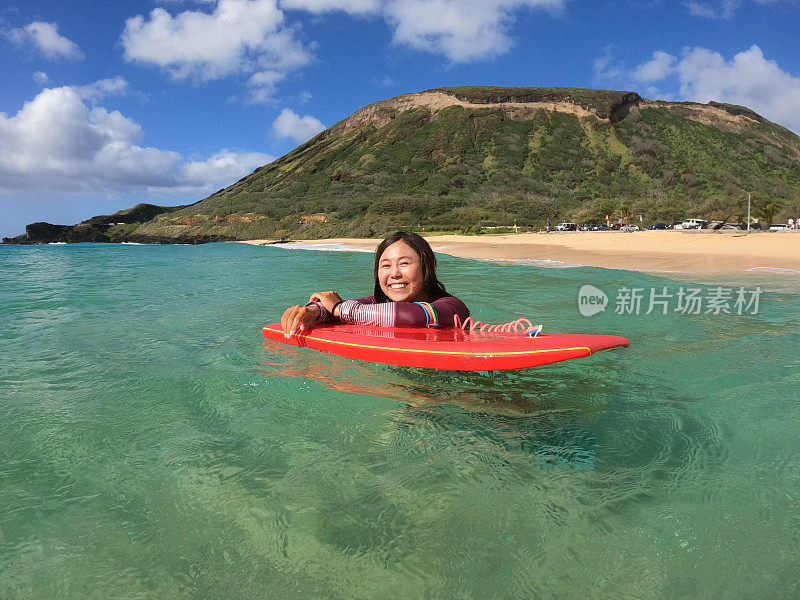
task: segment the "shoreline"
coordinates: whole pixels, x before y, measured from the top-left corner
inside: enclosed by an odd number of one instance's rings
[[[721,232],[691,231],[641,231],[632,233],[610,232],[575,232],[553,233],[487,234],[478,236],[440,235],[425,237],[435,252],[462,258],[496,261],[523,261],[544,266],[561,267],[584,266],[638,271],[671,277],[736,274],[771,274],[800,276],[800,232],[761,232],[748,235],[741,231]],[[316,240],[298,240],[279,245],[289,248],[323,246],[327,249],[373,251],[381,239],[333,238]],[[270,244],[273,240],[248,240],[241,243],[260,245]]]

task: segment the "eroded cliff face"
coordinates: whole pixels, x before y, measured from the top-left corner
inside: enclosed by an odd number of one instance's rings
[[[377,128],[383,127],[403,112],[424,107],[430,110],[434,119],[438,112],[445,108],[456,106],[474,110],[487,109],[499,110],[510,119],[522,121],[532,119],[538,111],[567,113],[580,117],[594,117],[603,122],[618,123],[626,117],[632,107],[636,106],[643,100],[637,93],[624,91],[601,92],[569,88],[482,88],[484,94],[469,93],[470,88],[439,88],[422,92],[406,94],[373,103],[359,110],[319,135],[321,139],[352,129],[370,126]]]
[[[373,103],[357,111],[319,135],[323,137],[366,126],[383,127],[404,111],[425,107],[431,111],[433,118],[443,109],[452,106],[459,106],[469,109],[497,109],[513,120],[529,120],[540,110],[570,114],[580,117],[596,117],[599,121],[614,124],[623,121],[634,107],[665,109],[690,119],[725,130],[740,132],[749,124],[767,122],[762,116],[746,107],[711,101],[706,104],[691,102],[673,102],[643,99],[637,92],[617,91],[601,92],[605,95],[598,102],[585,98],[579,92],[597,92],[593,90],[573,90],[569,88],[546,88],[542,91],[514,91],[518,88],[491,88],[479,98],[472,94],[441,88],[422,92],[405,94]]]
[[[744,107],[716,102],[710,102],[706,104],[691,102],[671,102],[654,100],[644,100],[639,104],[639,108],[653,108],[667,110],[675,114],[725,131],[740,132],[753,123],[765,123],[765,119],[753,111]]]
[[[638,106],[642,99],[637,93],[630,93],[624,95],[621,99],[612,106],[609,116],[609,120],[612,124],[620,122],[626,118],[632,108]]]

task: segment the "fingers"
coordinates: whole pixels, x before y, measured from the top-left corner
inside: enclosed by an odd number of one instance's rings
[[[309,302],[319,301],[324,303],[326,298],[328,298],[332,295],[338,295],[333,291],[328,291],[324,292],[316,292],[312,294],[310,298]]]
[[[299,325],[302,323],[302,311],[298,310],[294,315],[290,328],[290,330],[287,337],[294,335],[298,332]],[[302,306],[298,308],[303,308]]]
[[[283,314],[281,321],[281,327],[286,338],[311,328],[316,321],[319,311],[310,309],[304,306],[297,305],[287,309]]]
[[[303,313],[307,311],[305,307],[298,305],[286,309],[281,319],[281,324],[285,337],[289,337],[295,333],[299,325],[302,321]]]
[[[281,317],[281,327],[285,335],[288,334],[289,328],[294,310],[297,307],[291,307],[286,309]]]
[[[320,309],[316,306],[309,307],[297,305],[287,308],[281,318],[281,327],[286,338],[308,329],[312,328],[320,314]],[[332,290],[325,292],[316,292],[311,295],[309,302],[321,302],[329,311],[335,302],[339,300],[338,294]]]

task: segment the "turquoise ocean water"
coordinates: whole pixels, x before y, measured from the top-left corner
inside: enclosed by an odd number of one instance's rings
[[[759,314],[615,314],[613,292],[624,286],[674,291],[686,283],[639,273],[589,268],[543,268],[528,264],[504,265],[440,256],[441,279],[485,322],[527,316],[550,332],[618,333],[630,338],[632,348],[532,370],[489,374],[440,373],[369,364],[263,342],[260,328],[320,287],[354,297],[371,291],[371,254],[221,244],[198,246],[79,245],[0,248],[0,598],[226,598],[520,598],[799,598],[800,586],[800,296],[794,275],[776,276],[760,298]],[[613,306],[592,318],[579,315],[577,292],[586,283],[608,292]]]

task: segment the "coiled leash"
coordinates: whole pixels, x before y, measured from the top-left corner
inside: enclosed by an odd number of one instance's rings
[[[458,315],[454,315],[454,323],[455,327],[466,331],[475,332],[516,333],[525,333],[527,337],[535,338],[542,332],[543,326],[540,324],[534,326],[529,319],[522,318],[502,324],[490,324],[479,321],[475,321],[471,316],[462,322]]]

